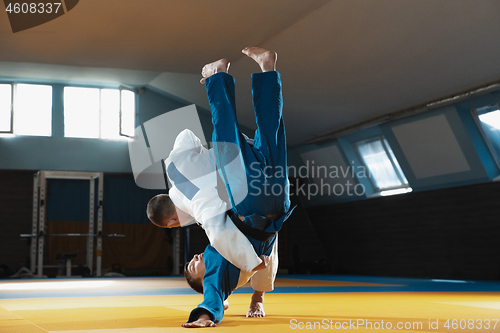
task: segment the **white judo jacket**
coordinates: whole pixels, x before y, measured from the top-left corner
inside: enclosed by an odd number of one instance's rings
[[[226,212],[232,207],[219,197],[217,189],[217,179],[215,159],[213,149],[209,150],[202,146],[200,139],[191,131],[186,129],[177,136],[173,149],[164,163],[171,186],[169,196],[177,208],[181,225],[185,226],[192,223],[193,219],[201,225],[205,231],[211,245],[226,259],[240,270],[250,272],[262,262],[255,252],[253,247],[247,238],[234,224]]]

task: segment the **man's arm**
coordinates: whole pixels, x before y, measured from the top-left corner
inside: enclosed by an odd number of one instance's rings
[[[274,241],[273,247],[269,256],[267,259],[268,260],[266,269],[256,272],[251,279],[251,285],[254,291],[248,312],[247,311],[246,317],[265,317],[264,306],[264,297],[265,291],[272,291],[274,288],[274,283],[278,266],[278,236]]]
[[[181,132],[177,136],[172,150],[169,156],[173,156],[180,153],[200,147],[202,147],[202,142],[190,129],[186,129]]]
[[[264,305],[264,296],[265,292],[258,291],[254,291],[251,301],[249,309],[246,315],[246,317],[264,317],[265,315],[264,308],[263,303]]]
[[[192,322],[182,324],[181,326],[187,328],[193,328],[212,327],[216,327],[216,325],[211,319],[209,314],[205,313],[204,313],[199,316],[197,320]],[[228,310],[229,304],[226,299],[223,304],[224,304],[224,310]],[[247,316],[248,318],[248,313]]]
[[[235,266],[244,271],[251,272],[257,269],[264,269],[266,266],[262,259],[256,253],[254,248],[248,239],[234,224],[228,215],[224,213],[224,217],[216,217],[203,222],[203,226],[212,246],[228,261]]]
[[[190,312],[187,324],[192,324],[184,327],[214,327],[212,326],[198,326],[201,325],[210,325],[209,321],[217,324],[223,319],[225,307],[225,301],[237,286],[240,274],[240,270],[230,263],[223,257],[209,244],[204,252],[204,261],[206,269],[203,279],[203,302]],[[190,323],[197,322],[194,324]]]
[[[209,274],[212,272],[208,272],[209,276],[204,276],[203,289],[203,302],[191,311],[187,322],[181,326],[185,327],[213,327],[223,319],[224,313],[224,291],[215,286],[219,285],[224,274],[223,273],[224,268],[220,269],[214,268],[214,274]]]
[[[182,327],[189,328],[194,328],[211,327],[215,327],[216,325],[210,318],[208,314],[202,314],[196,321],[185,323],[181,325]]]

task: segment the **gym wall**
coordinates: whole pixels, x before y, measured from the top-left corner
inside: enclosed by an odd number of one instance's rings
[[[154,226],[147,218],[145,211],[148,199],[161,192],[142,189],[136,186],[132,175],[104,173],[103,234],[124,234],[124,238],[103,237],[103,250],[102,265],[104,273],[114,264],[118,264],[122,270],[130,275],[148,273],[155,275],[172,273],[172,239],[168,231]],[[0,223],[0,262],[15,271],[23,265],[29,267],[30,239],[20,238],[20,234],[31,233],[32,224],[33,180],[35,170],[17,171],[2,170],[0,174],[0,212],[2,212],[2,223]],[[47,181],[47,222],[49,234],[88,233],[89,207],[89,188],[88,181],[51,179]],[[84,265],[86,261],[86,237],[48,237],[44,258],[46,264],[57,265],[56,256],[60,253],[76,253],[77,257],[73,261],[74,265]]]
[[[307,210],[317,232],[326,247],[328,256],[336,274],[366,275],[422,278],[500,280],[500,274],[500,204],[500,181],[452,188],[418,192],[395,196],[313,207]]]
[[[313,227],[325,246],[333,272],[337,274],[352,274],[453,279],[500,279],[500,219],[500,170],[485,142],[472,115],[471,110],[487,105],[500,103],[500,92],[492,92],[427,112],[388,122],[347,134],[330,141],[311,145],[304,145],[290,149],[290,163],[295,169],[318,170],[317,166],[357,169],[362,163],[353,145],[358,141],[382,135],[387,139],[413,191],[407,194],[385,197],[377,196],[369,178],[360,179],[348,172],[335,179],[329,179],[323,175],[306,173],[304,181],[309,184],[329,183],[330,185],[351,183],[363,185],[366,190],[362,195],[301,195]]]
[[[387,140],[413,192],[424,191],[491,182],[500,179],[500,161],[496,162],[475,121],[471,110],[491,104],[500,104],[500,91],[469,99],[430,111],[368,127],[322,143],[298,146],[289,150],[291,170],[305,170],[299,175],[308,178],[310,183],[318,185],[326,183],[332,186],[350,183],[364,187],[362,194],[332,193],[310,195],[306,203],[308,207],[361,200],[378,196],[369,177],[357,177],[358,171],[365,168],[354,146],[356,142],[381,135]],[[334,167],[340,170],[336,179],[317,172],[320,166],[328,168]]]

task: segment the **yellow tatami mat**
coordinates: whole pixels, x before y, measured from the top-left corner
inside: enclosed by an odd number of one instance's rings
[[[331,280],[297,279],[277,279],[276,291],[266,294],[265,303],[266,318],[244,318],[251,298],[251,293],[236,293],[230,296],[228,309],[222,322],[214,328],[205,329],[214,332],[251,332],[268,333],[319,330],[369,332],[392,331],[396,330],[410,332],[500,332],[500,292],[450,291],[428,291],[408,292],[387,290],[391,288],[401,288],[405,281],[390,280],[387,284],[374,283],[368,279],[366,283],[355,281],[336,281],[333,276]],[[77,290],[67,290],[67,295],[60,297],[29,298],[29,281],[10,281],[0,284],[3,299],[0,299],[0,332],[17,333],[27,332],[90,333],[132,333],[186,332],[180,325],[185,322],[191,310],[202,301],[202,296],[181,288],[182,279],[118,279],[112,289],[125,296],[71,296]],[[16,287],[23,293],[14,293],[14,287],[9,287],[10,298],[5,297],[5,284],[22,283]],[[171,289],[174,294],[148,295],[157,292],[157,286],[163,285],[165,290]],[[131,295],[135,283],[143,295]],[[345,284],[340,282],[347,282],[351,289],[335,291],[331,288],[344,288]],[[318,288],[311,292],[311,288],[301,291],[304,286]],[[154,287],[148,290],[147,281]],[[126,289],[119,289],[120,282]],[[371,289],[363,293],[363,287]],[[57,279],[47,282],[58,283]],[[58,282],[70,282],[65,279]],[[415,288],[414,280],[411,288]],[[39,281],[30,283],[44,283]],[[88,281],[101,281],[94,279]]]

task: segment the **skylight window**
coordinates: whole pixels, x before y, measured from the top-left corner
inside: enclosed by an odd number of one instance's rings
[[[408,186],[408,182],[393,152],[385,138],[380,136],[361,141],[356,143],[356,147],[361,158],[370,175],[370,179],[377,191],[384,195],[390,195],[411,192],[411,188]]]
[[[500,166],[500,110],[497,104],[483,107],[473,110],[473,112],[477,118],[479,126],[487,144],[498,165]]]
[[[118,140],[122,139],[127,136],[133,136],[135,124],[135,116],[136,112],[135,103],[135,92],[123,89],[103,89],[71,87],[66,87],[64,91],[64,109],[65,137],[84,138],[96,138]]]
[[[18,135],[43,136],[52,136],[52,87],[47,85],[17,84],[0,84],[0,132]]]

